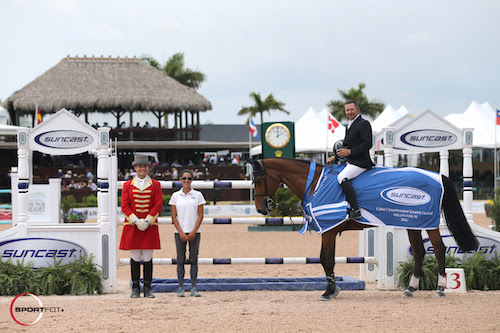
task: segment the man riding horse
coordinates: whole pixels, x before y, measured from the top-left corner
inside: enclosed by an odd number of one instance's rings
[[[367,170],[371,169],[374,164],[370,158],[369,151],[372,146],[372,129],[370,123],[360,116],[360,109],[355,101],[347,101],[344,106],[346,115],[349,120],[345,135],[344,143],[344,147],[336,150],[337,157],[346,159],[346,167],[338,174],[337,179],[342,189],[351,208],[349,214],[349,218],[356,220],[361,219],[361,211],[358,205],[355,192],[350,182],[352,180]],[[328,159],[329,164],[334,161],[335,155]]]

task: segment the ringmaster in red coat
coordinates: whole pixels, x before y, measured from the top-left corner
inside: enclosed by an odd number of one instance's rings
[[[143,261],[144,297],[151,298],[155,297],[151,291],[151,287],[153,267],[153,253],[154,249],[160,249],[160,243],[157,218],[162,209],[163,203],[163,199],[161,186],[159,182],[148,177],[150,163],[146,155],[135,155],[133,165],[138,175],[131,180],[126,182],[123,187],[121,199],[121,207],[125,217],[123,230],[119,248],[123,250],[130,250],[131,254],[130,264],[131,268],[132,290],[131,298],[138,298],[140,295],[140,272],[141,258]]]

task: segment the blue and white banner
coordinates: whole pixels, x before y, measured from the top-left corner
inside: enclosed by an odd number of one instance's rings
[[[362,218],[357,222],[375,226],[391,226],[405,228],[425,230],[434,229],[438,227],[440,220],[440,210],[443,194],[441,176],[437,173],[415,168],[392,168],[377,166],[350,181],[356,193],[358,203],[362,212]],[[345,196],[337,180],[337,175],[346,166],[342,165],[334,165],[324,167],[322,174],[314,192],[303,205],[308,223],[320,234],[337,226],[347,218],[349,209]]]

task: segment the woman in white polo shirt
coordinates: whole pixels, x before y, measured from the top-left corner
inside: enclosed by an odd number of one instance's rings
[[[191,296],[197,297],[201,296],[196,288],[197,277],[198,273],[198,258],[200,239],[200,228],[203,218],[203,206],[206,202],[202,193],[191,188],[191,184],[193,179],[193,172],[189,170],[183,170],[180,179],[182,185],[181,189],[173,194],[169,202],[171,206],[171,212],[173,223],[176,229],[175,234],[175,239],[177,255],[177,274],[179,286],[177,297],[184,297],[184,280],[185,270],[184,266],[186,254],[186,248],[188,242],[189,244],[189,257],[191,264],[190,268],[191,286]]]

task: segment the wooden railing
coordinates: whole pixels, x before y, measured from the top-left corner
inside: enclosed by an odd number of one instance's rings
[[[116,128],[110,130],[110,138],[114,139],[115,138],[119,141],[165,141],[188,140],[199,140],[201,128],[194,128],[169,129],[161,128],[124,128],[126,129]]]

